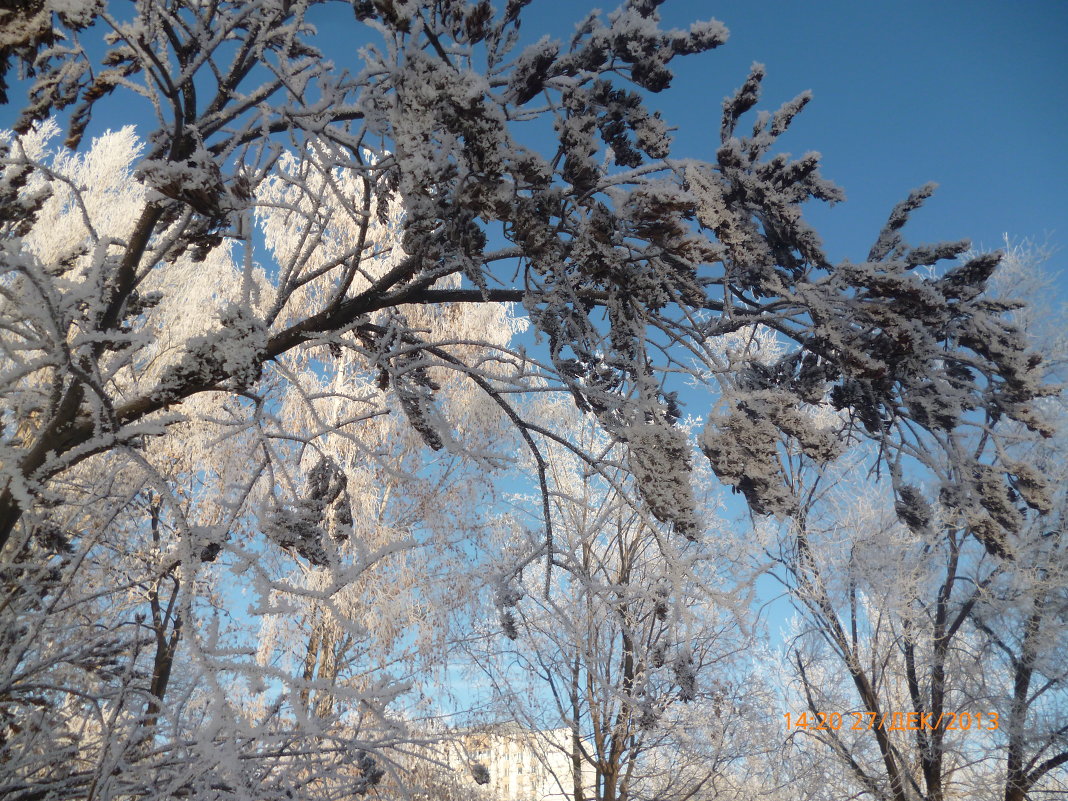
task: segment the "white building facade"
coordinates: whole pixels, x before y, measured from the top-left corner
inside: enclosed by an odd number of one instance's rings
[[[527,729],[514,722],[475,729],[463,734],[463,755],[471,765],[482,765],[487,769],[489,781],[484,787],[495,801],[565,801],[574,797],[574,772],[571,754],[571,730],[564,728],[538,731]],[[583,764],[581,775],[585,798],[591,797],[595,775],[591,766]]]

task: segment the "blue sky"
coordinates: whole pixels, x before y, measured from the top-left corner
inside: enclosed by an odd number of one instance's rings
[[[898,0],[878,2],[866,0],[727,0],[720,2],[669,0],[660,8],[667,24],[681,27],[696,19],[715,17],[730,28],[730,41],[713,52],[680,60],[674,85],[651,103],[678,129],[676,141],[682,155],[708,158],[713,154],[722,98],[741,84],[754,60],[766,64],[768,75],[761,107],[774,108],[806,89],[815,96],[781,144],[795,155],[813,149],[823,153],[824,174],[845,188],[848,201],[832,209],[809,209],[833,258],[862,259],[893,205],[926,181],[938,181],[941,189],[911,223],[906,237],[912,242],[967,238],[977,245],[999,246],[1002,234],[1045,241],[1062,248],[1068,245],[1068,42],[1068,4],[1059,0],[945,0]],[[594,3],[561,4],[534,0],[524,24],[524,34],[534,37],[544,31],[566,38],[573,24]]]

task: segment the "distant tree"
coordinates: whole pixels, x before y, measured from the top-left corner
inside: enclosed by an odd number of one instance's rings
[[[439,425],[464,434],[436,452],[424,446],[433,429],[421,430],[389,406],[418,401],[381,384],[382,374],[367,375],[364,354],[345,346],[330,356],[330,370],[324,370],[314,349],[285,355],[286,377],[273,418],[283,441],[273,444],[279,468],[293,470],[267,488],[265,529],[270,539],[309,558],[294,560],[295,571],[271,589],[279,612],[267,616],[260,639],[260,659],[297,659],[305,685],[299,690],[305,704],[313,694],[318,698],[308,712],[328,717],[347,668],[356,670],[362,682],[375,681],[368,664],[420,672],[411,662],[416,655],[444,654],[452,610],[464,600],[465,569],[459,566],[457,549],[477,539],[489,518],[478,510],[492,493],[487,478],[511,462],[511,430],[499,408],[475,385],[454,372],[427,365],[419,375],[445,397],[429,413]],[[282,156],[278,176],[265,188],[260,220],[269,246],[283,264],[303,245],[303,217],[291,212],[313,198],[322,228],[317,247],[325,253],[342,252],[362,235],[379,255],[376,272],[387,271],[403,252],[391,239],[399,222],[396,208],[363,229],[347,213],[347,205],[364,187],[346,184],[344,175],[309,174],[293,157]],[[503,350],[523,324],[504,303],[415,306],[406,310],[405,323],[440,342],[448,354],[478,356],[472,342]],[[367,563],[367,570],[339,575],[333,555],[343,564]],[[325,290],[313,281],[306,287],[311,298]]]
[[[552,445],[545,453],[554,490],[552,512],[557,524],[550,589],[544,592],[542,573],[521,561],[536,534],[520,518],[502,521],[503,533],[492,546],[501,555],[490,561],[501,565],[483,607],[496,606],[499,619],[483,619],[483,634],[468,646],[483,685],[493,690],[484,700],[492,714],[521,722],[542,751],[567,754],[566,772],[555,768],[551,778],[557,792],[575,801],[728,798],[728,788],[742,784],[747,759],[757,758],[766,739],[752,736],[766,720],[764,687],[747,669],[743,656],[754,648],[750,621],[747,549],[717,510],[715,493],[708,492],[695,507],[701,536],[716,537],[723,547],[711,552],[694,543],[676,538],[641,506],[626,464],[625,446],[614,445],[599,427],[560,400],[543,403],[528,416],[572,422],[567,447]],[[582,453],[599,454],[598,471],[591,471]],[[571,731],[566,741],[557,735],[562,728]]]

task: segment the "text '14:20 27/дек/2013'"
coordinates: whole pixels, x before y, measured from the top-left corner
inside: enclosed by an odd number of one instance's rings
[[[799,714],[784,713],[787,729],[824,730],[840,730],[844,726],[850,730],[869,730],[876,728],[892,731],[974,730],[993,731],[998,729],[998,713],[935,713],[910,711],[879,714],[874,712],[803,712]]]

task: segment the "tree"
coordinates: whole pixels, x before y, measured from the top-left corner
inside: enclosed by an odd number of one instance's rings
[[[330,373],[324,374],[311,351],[285,357],[286,379],[276,419],[287,443],[273,447],[294,450],[281,464],[293,464],[294,475],[271,487],[265,529],[272,540],[316,554],[296,577],[288,577],[279,588],[283,612],[268,620],[260,642],[261,660],[274,648],[303,651],[303,679],[317,683],[320,716],[329,712],[339,671],[353,653],[362,674],[371,651],[385,665],[400,666],[400,653],[444,651],[450,612],[464,597],[455,588],[464,578],[453,562],[457,547],[478,537],[487,517],[475,510],[457,520],[455,509],[477,509],[491,491],[487,478],[508,464],[509,431],[502,423],[500,411],[473,383],[461,381],[455,372],[411,363],[405,367],[418,379],[383,385],[382,374],[367,377],[364,355],[349,347],[338,347]],[[266,188],[260,223],[280,263],[289,262],[303,245],[302,217],[291,212],[312,202],[322,227],[316,247],[326,256],[347,251],[361,236],[380,257],[364,267],[375,275],[389,271],[404,252],[391,241],[398,224],[398,211],[385,213],[368,226],[355,226],[346,209],[363,186],[345,184],[352,176],[320,174],[283,155],[278,176]],[[502,351],[522,325],[505,303],[441,307],[417,306],[405,311],[404,323],[434,338],[450,355],[478,358],[470,342],[482,342]],[[334,546],[344,564],[377,555],[374,568],[340,577],[321,543]],[[295,604],[303,608],[303,643],[288,642],[285,629],[293,623]],[[442,396],[433,408],[423,409],[419,390],[434,386]],[[407,426],[405,417],[387,413],[394,400],[420,423]],[[330,289],[313,280],[305,289],[311,298]],[[304,585],[305,599],[293,599],[293,585]],[[433,438],[440,455],[425,447],[426,438]],[[306,475],[307,491],[299,489],[299,475]],[[310,539],[306,532],[314,526],[322,530]],[[418,669],[405,664],[410,680]],[[299,691],[307,701],[310,686]],[[462,441],[448,431],[464,432]]]
[[[520,519],[503,520],[491,564],[501,565],[483,603],[500,617],[483,619],[482,634],[469,646],[480,680],[492,688],[492,697],[483,701],[490,713],[515,719],[542,754],[566,754],[568,758],[544,761],[555,792],[578,801],[726,798],[729,786],[742,784],[746,760],[757,756],[761,687],[744,662],[752,637],[743,546],[719,515],[709,479],[697,507],[701,538],[716,536],[723,547],[711,552],[690,541],[676,539],[638,503],[633,478],[625,472],[626,453],[589,420],[560,400],[542,403],[529,417],[571,422],[567,448],[556,445],[545,450],[554,493],[551,512],[559,527],[554,546],[552,583],[545,594],[540,572],[523,565],[523,554],[537,537]],[[597,472],[590,471],[582,452],[599,454]]]
[[[740,134],[741,119],[759,102],[760,67],[726,103],[715,156],[707,162],[671,158],[667,123],[649,109],[649,98],[669,86],[673,58],[722,45],[727,29],[714,21],[663,32],[654,0],[627,0],[615,13],[588,15],[569,43],[518,44],[523,0],[495,9],[487,2],[374,0],[342,6],[364,48],[340,69],[321,51],[311,19],[323,2],[146,0],[120,5],[74,0],[57,6],[27,1],[5,12],[0,70],[15,65],[33,82],[0,159],[0,552],[10,576],[5,636],[20,629],[57,568],[96,547],[119,548],[130,531],[159,551],[136,587],[145,592],[154,686],[134,713],[124,693],[100,718],[111,723],[96,765],[66,784],[35,786],[39,757],[19,788],[28,799],[50,791],[137,794],[137,775],[120,771],[104,746],[131,753],[121,735],[156,719],[150,699],[174,695],[173,655],[198,624],[211,649],[191,651],[182,718],[221,732],[164,759],[172,791],[284,796],[286,792],[341,794],[367,744],[365,728],[340,734],[279,705],[235,716],[218,658],[226,650],[192,589],[205,561],[224,547],[260,580],[313,600],[315,584],[285,582],[271,560],[283,553],[349,577],[371,567],[370,555],[345,551],[343,457],[377,459],[400,474],[407,449],[380,450],[374,421],[384,414],[401,417],[428,450],[486,467],[497,459],[474,434],[506,423],[531,454],[541,496],[542,534],[521,559],[554,565],[552,486],[544,449],[567,443],[568,430],[523,416],[522,395],[564,392],[622,448],[646,513],[683,540],[698,534],[691,455],[672,381],[681,370],[733,386],[700,442],[713,470],[759,513],[794,514],[799,504],[775,459],[782,438],[825,462],[836,456],[825,435],[798,409],[829,402],[844,413],[844,433],[878,443],[873,459],[887,466],[945,444],[985,415],[1049,433],[1033,401],[1044,393],[1038,361],[1002,305],[982,293],[999,257],[983,254],[943,272],[933,267],[964,252],[965,242],[910,248],[899,231],[931,189],[920,189],[896,209],[864,261],[833,264],[801,214],[804,201],[840,201],[842,193],[819,175],[817,155],[771,155],[776,140],[809,99],[804,94]],[[67,147],[75,149],[109,97],[142,104],[149,117],[122,218],[109,219],[89,188],[30,144],[52,114],[66,115]],[[959,448],[939,448],[962,492],[944,502],[974,522],[968,530],[992,556],[1004,552],[1025,518],[998,514],[1004,494],[1021,483],[1009,464]],[[787,348],[773,364],[723,372],[718,343],[758,323],[778,332]],[[158,465],[182,449],[199,416],[242,455],[216,472],[185,459]],[[484,329],[453,331],[456,319],[494,320],[502,303],[520,303],[542,346],[525,350]],[[115,603],[108,648],[139,654],[137,603]],[[122,496],[131,474],[138,492],[121,503],[122,522],[101,515],[87,476],[107,476],[106,504]],[[209,522],[190,524],[182,497],[192,483],[214,504]],[[219,296],[213,320],[184,313],[183,291]],[[337,678],[319,645],[305,649],[320,691]],[[351,376],[332,408],[317,395],[330,375]],[[551,129],[544,149],[524,145],[529,128]],[[372,713],[375,743],[399,736]],[[309,762],[287,745],[320,738]],[[365,699],[375,710],[394,696],[392,685]],[[66,211],[63,237],[50,230],[57,205]],[[304,395],[304,416],[281,412],[287,402]],[[77,508],[90,511],[91,526],[71,525]],[[60,653],[54,664],[65,670],[84,661]],[[312,602],[304,612],[313,628],[321,613]],[[273,241],[279,225],[300,237]]]
[[[964,515],[957,499],[971,488],[955,476],[944,453],[928,453],[924,461],[942,482],[925,491],[904,480],[922,476],[917,458],[904,463],[889,479],[859,484],[833,471],[813,471],[797,453],[794,473],[807,502],[791,525],[788,548],[782,554],[790,588],[801,615],[790,659],[800,708],[814,720],[792,736],[812,738],[838,759],[846,774],[846,789],[879,799],[939,801],[959,795],[1017,801],[1044,787],[1059,787],[1068,757],[1065,723],[1064,614],[1063,493],[1055,491],[1064,461],[1062,434],[1042,444],[991,414],[975,437],[960,437],[952,443],[978,455],[990,447],[994,463],[1014,476],[1013,492],[988,493]],[[1006,279],[1018,291],[1033,283],[1038,260],[1034,251],[1010,245]],[[988,516],[1018,518],[1017,532],[990,548]],[[1045,368],[1056,374],[1063,366],[1063,339],[1045,334]],[[857,710],[840,731],[823,725],[818,715]],[[1025,310],[1019,322],[1036,336],[1039,327],[1033,310]],[[1045,408],[1050,423],[1064,420],[1059,401]],[[987,482],[993,468],[977,469],[971,481]]]
[[[741,409],[727,428],[745,429],[748,455],[758,458],[780,429],[803,439],[808,433],[774,405],[828,393],[888,448],[925,431],[952,430],[964,409],[983,404],[1040,429],[1030,404],[1038,377],[1024,340],[980,294],[998,258],[981,256],[943,277],[920,277],[915,269],[964,252],[964,243],[909,248],[898,231],[931,190],[929,186],[898,207],[864,263],[832,265],[799,210],[806,199],[839,200],[842,193],[819,176],[817,157],[765,156],[809,98],[805,94],[757,122],[751,137],[737,134],[738,119],[759,100],[760,68],[726,104],[719,148],[713,163],[671,161],[665,123],[646,109],[641,93],[614,85],[615,74],[654,94],[668,86],[673,56],[716,47],[727,38],[720,23],[696,24],[687,32],[660,32],[655,2],[632,0],[607,18],[589,15],[567,50],[544,40],[515,53],[520,1],[496,15],[487,3],[356,4],[357,21],[383,38],[354,77],[321,58],[305,15],[311,6],[267,3],[135,4],[128,20],[94,4],[75,5],[56,16],[59,36],[44,36],[31,25],[9,53],[37,77],[17,127],[22,132],[52,111],[72,107],[67,144],[77,147],[95,105],[109,92],[133,89],[149,100],[158,126],[137,172],[151,191],[121,241],[100,237],[91,224],[83,254],[57,264],[17,249],[7,255],[5,329],[13,365],[3,396],[35,423],[11,439],[0,500],[0,543],[65,470],[125,443],[187,399],[205,392],[252,392],[282,354],[313,344],[355,347],[398,389],[411,422],[436,445],[430,417],[435,391],[420,380],[421,359],[464,374],[507,408],[500,383],[475,363],[447,354],[389,312],[406,306],[521,301],[537,331],[547,337],[555,378],[618,439],[632,442],[632,469],[655,476],[680,446],[673,405],[657,377],[674,359],[656,359],[657,335],[704,355],[705,343],[757,320],[771,324],[797,345],[789,364],[760,380],[771,396],[755,414],[768,425],[747,426]],[[262,309],[251,304],[254,246],[243,223],[287,144],[322,176],[339,169],[364,186],[361,200],[347,208],[357,231],[365,231],[382,200],[397,196],[403,208],[403,258],[381,276],[367,272],[368,244],[361,233],[348,251],[327,256],[319,249],[314,197],[292,212],[307,219],[308,244],[271,273]],[[236,235],[246,250],[241,302],[225,313],[224,330],[187,339],[184,357],[147,389],[119,395],[111,377],[141,358],[154,337],[139,324],[139,291],[147,278],[182,252],[205,255]],[[5,158],[5,237],[25,233],[48,190],[18,191],[40,165],[16,147]],[[775,475],[742,478],[732,473],[730,449],[709,440],[705,448],[722,478],[742,490],[757,510],[789,507]],[[686,531],[692,523],[683,481],[638,483],[650,510]],[[518,143],[514,128],[540,116],[554,119],[558,139],[545,157]],[[92,72],[88,52],[69,43],[102,28],[111,30],[104,71]],[[512,246],[487,251],[487,228],[496,224]],[[303,289],[311,279],[330,289],[312,300]],[[516,281],[495,264],[519,257]],[[440,288],[447,276],[464,277],[461,288]],[[601,148],[611,148],[614,168],[596,157]]]
[[[804,611],[790,656],[793,675],[794,720],[805,711],[813,726],[794,733],[794,737],[812,737],[839,760],[848,790],[881,799],[940,799],[962,794],[977,798],[1021,798],[1033,788],[1057,787],[1064,762],[1065,675],[1060,657],[1064,638],[1059,512],[1033,523],[1014,544],[1016,557],[1010,563],[981,552],[966,530],[942,528],[932,537],[911,537],[889,510],[884,508],[831,516],[815,515],[797,536],[806,552],[794,558],[802,565],[794,591]],[[842,713],[843,731],[819,730],[819,714]]]
[[[279,365],[292,380],[263,387],[257,408],[193,399],[173,436],[148,440],[138,450],[119,449],[67,472],[47,525],[16,541],[4,566],[1,618],[8,648],[1,666],[0,754],[11,775],[2,786],[5,795],[29,799],[57,791],[70,798],[115,793],[153,783],[186,792],[256,785],[265,793],[345,791],[364,774],[379,776],[376,746],[404,739],[398,720],[382,720],[383,708],[424,664],[446,638],[450,594],[426,580],[423,572],[445,575],[449,549],[478,529],[481,517],[473,513],[460,525],[430,498],[474,507],[487,490],[461,454],[428,462],[417,431],[382,413],[386,390],[361,377],[343,352],[338,373],[325,377],[301,364],[299,355]],[[241,290],[228,250],[215,250],[216,283],[196,282],[197,263],[184,256],[148,286],[165,295],[143,313],[145,327],[159,333],[148,354],[114,379],[126,393],[153,382],[182,356],[173,345],[211,325],[212,299],[225,303]],[[104,232],[143,199],[126,188],[130,163],[141,147],[130,128],[96,139],[86,154],[49,159],[48,170],[85,189],[81,198]],[[515,328],[507,307],[486,304],[411,317],[422,329],[506,343]],[[480,476],[493,461],[500,428],[478,394],[460,388],[444,410],[452,424],[470,431],[463,447],[477,453]],[[26,247],[45,254],[80,244],[85,224],[58,191],[41,207],[41,224],[25,238]],[[251,620],[225,588],[224,571],[244,574],[261,608]],[[271,251],[283,254],[301,233],[266,211],[263,222]],[[346,743],[326,750],[319,765],[291,758],[293,742]],[[56,126],[47,125],[18,144],[41,159]],[[303,656],[288,670],[282,655],[303,625]],[[190,754],[186,745],[203,724],[217,730],[198,753]],[[257,644],[249,626],[261,618],[260,666],[247,657]],[[245,740],[252,746],[235,754],[224,746],[228,736]],[[281,548],[273,553],[249,533],[259,530]],[[390,229],[376,220],[370,234],[380,243]],[[321,198],[318,213],[328,220],[333,205]],[[345,236],[344,226],[332,221],[333,237]],[[447,387],[456,378],[428,373]]]

